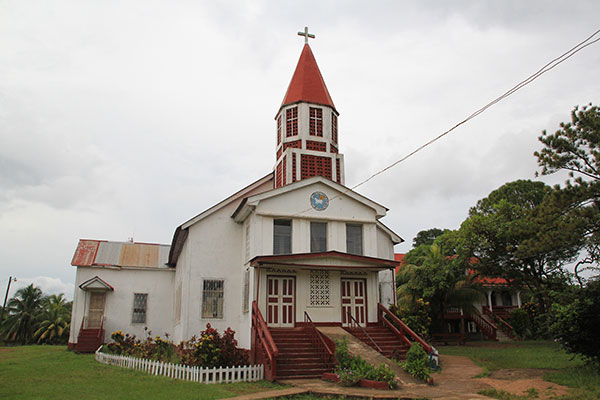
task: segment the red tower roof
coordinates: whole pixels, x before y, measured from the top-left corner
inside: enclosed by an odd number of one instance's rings
[[[301,101],[330,106],[335,109],[334,104],[326,86],[317,64],[309,45],[305,44],[293,76],[288,88],[281,106],[283,106]]]

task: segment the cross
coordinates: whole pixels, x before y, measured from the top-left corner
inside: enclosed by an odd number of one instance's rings
[[[315,38],[315,35],[313,34],[309,34],[308,31],[308,27],[305,27],[304,32],[298,32],[299,37],[300,36],[304,36],[305,38],[305,44],[308,44],[308,39],[311,38]]]

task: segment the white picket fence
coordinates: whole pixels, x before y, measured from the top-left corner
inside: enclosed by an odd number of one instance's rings
[[[165,376],[170,378],[190,381],[208,384],[221,383],[227,383],[247,381],[256,381],[264,379],[264,365],[230,367],[210,368],[194,367],[178,364],[167,363],[126,356],[113,355],[100,352],[100,347],[95,353],[95,359],[99,362],[106,364],[144,371],[150,374]]]

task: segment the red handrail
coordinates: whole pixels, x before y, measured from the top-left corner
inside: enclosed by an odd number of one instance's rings
[[[381,320],[385,323],[387,322],[389,327],[394,325],[385,319],[382,314],[384,313],[395,323],[399,326],[402,331],[403,335],[408,342],[407,344],[411,344],[410,340],[406,339],[406,335],[410,336],[412,339],[420,344],[428,355],[432,352],[432,346],[427,343],[418,335],[413,331],[401,320],[380,303],[378,303],[378,314]]]
[[[502,331],[508,336],[514,340],[516,340],[516,336],[514,332],[515,332],[513,327],[501,317],[493,311],[488,308],[487,306],[483,306],[483,308],[484,314],[488,315],[493,318],[495,323],[496,322],[500,323],[501,327],[503,328]]]
[[[101,343],[102,345],[104,333],[103,326],[104,320],[104,316],[102,316],[101,321],[100,327],[98,332],[97,337],[100,345]]]
[[[308,332],[310,335],[313,346],[318,349],[318,352],[322,362],[326,364],[329,369],[333,363],[333,351],[329,347],[322,336],[322,335],[317,329],[309,315],[305,310],[304,313],[304,321],[308,328]]]
[[[252,303],[252,321],[256,329],[257,335],[261,342],[270,361],[274,361],[277,356],[279,355],[279,351],[275,342],[272,337],[266,322],[258,308],[258,304],[255,299]]]
[[[471,314],[470,317],[487,337],[492,340],[497,340],[496,335],[497,327],[492,323],[488,321],[480,315],[476,314]]]

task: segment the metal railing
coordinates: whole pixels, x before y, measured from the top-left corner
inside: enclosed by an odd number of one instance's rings
[[[497,334],[496,336],[497,327],[492,323],[487,320],[482,316],[478,314],[470,314],[469,317],[489,339],[493,340],[497,340]]]
[[[334,358],[333,351],[329,347],[323,338],[321,333],[317,329],[309,315],[305,310],[304,313],[304,320],[307,332],[310,336],[312,345],[317,349],[320,358],[322,363],[326,364],[327,368],[332,367],[334,362],[333,359]]]
[[[358,322],[352,315],[350,310],[348,310],[347,313],[348,321],[351,329],[359,329],[365,337],[367,337],[373,345],[376,350],[382,354],[382,350],[377,344],[374,340],[367,332]]]

